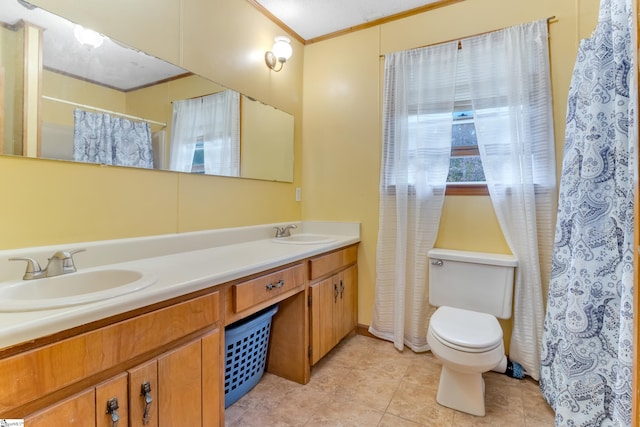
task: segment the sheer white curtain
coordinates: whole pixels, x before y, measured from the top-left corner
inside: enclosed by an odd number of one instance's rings
[[[528,374],[538,380],[544,316],[542,282],[542,271],[548,277],[553,240],[556,187],[553,124],[549,65],[547,21],[542,20],[463,40],[462,45],[470,69],[471,91],[478,145],[491,198],[499,223],[511,250],[519,260],[514,297],[513,330],[510,345],[510,358],[523,366]],[[540,259],[545,259],[541,272]]]
[[[239,176],[240,143],[239,130],[239,93],[229,90],[202,97],[174,102],[173,107],[170,166],[172,170],[191,172],[192,165],[197,143],[202,143],[204,154],[204,164],[205,172],[209,174],[232,176]]]
[[[204,139],[204,161],[205,173],[228,176],[239,176],[240,144],[239,113],[239,92],[228,90],[212,96],[211,104],[208,108],[213,109],[211,126]]]
[[[428,302],[427,273],[427,251],[433,247],[437,234],[449,167],[456,70],[457,41],[435,46],[385,55],[383,115],[383,161],[380,180],[380,219],[377,249],[376,291],[373,318],[369,331],[376,336],[391,341],[401,351],[405,345],[415,351],[427,351],[426,334],[432,308]]]

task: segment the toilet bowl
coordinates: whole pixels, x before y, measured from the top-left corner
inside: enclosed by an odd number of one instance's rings
[[[503,335],[502,330],[496,318],[489,314],[451,307],[444,306],[437,309],[431,318],[427,335],[427,341],[433,354],[443,365],[436,400],[439,404],[473,415],[485,416],[484,382],[481,373],[491,370],[499,364],[504,357]]]
[[[503,334],[497,318],[507,319],[511,317],[513,286],[517,259],[512,255],[462,251],[434,248],[429,251],[429,303],[438,308],[429,320],[427,342],[436,358],[443,364],[436,401],[442,405],[474,415],[485,416],[483,373],[505,363],[507,359],[504,353]]]

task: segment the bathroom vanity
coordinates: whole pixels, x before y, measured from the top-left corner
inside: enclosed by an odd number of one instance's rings
[[[267,226],[191,234],[186,236],[165,237],[90,245],[86,254],[94,252],[96,257],[120,262],[105,264],[92,260],[92,269],[128,268],[157,276],[157,281],[146,288],[107,300],[52,309],[0,314],[0,382],[0,418],[24,418],[27,426],[77,425],[86,426],[217,426],[224,425],[224,329],[228,326],[274,304],[280,305],[272,322],[267,371],[302,384],[309,382],[311,365],[315,363],[347,334],[355,330],[357,319],[357,247],[359,240],[357,225],[334,229],[322,224],[301,224],[301,231],[319,230],[318,236],[332,236],[322,243],[286,243],[274,241]],[[131,260],[129,253],[149,255],[143,248],[171,247],[174,252]],[[78,256],[79,273],[82,269],[82,258]]]

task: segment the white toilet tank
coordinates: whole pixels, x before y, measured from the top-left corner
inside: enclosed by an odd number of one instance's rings
[[[507,319],[511,317],[515,268],[518,260],[512,255],[462,251],[434,248],[429,251],[428,255],[430,259],[429,272],[429,301],[432,306],[449,306],[491,314],[499,318]]]

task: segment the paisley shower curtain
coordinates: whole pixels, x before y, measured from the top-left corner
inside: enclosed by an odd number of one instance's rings
[[[591,38],[581,41],[569,93],[565,142],[552,270],[543,335],[540,387],[544,396],[556,412],[556,426],[631,426],[633,315],[633,292],[634,174],[636,169],[637,129],[637,90],[634,59],[635,33],[632,0],[601,0],[599,22]]]
[[[127,166],[147,168],[153,168],[152,144],[150,127],[148,123],[138,122],[102,113],[89,112],[78,109],[74,111],[74,136],[73,159],[78,161],[111,165]]]

